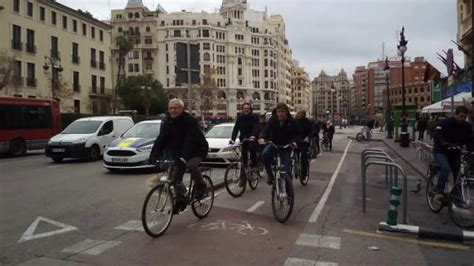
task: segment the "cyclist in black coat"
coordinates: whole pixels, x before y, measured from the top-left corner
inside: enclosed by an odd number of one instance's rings
[[[300,131],[300,135],[298,143],[298,151],[301,159],[302,171],[302,176],[304,177],[308,176],[309,172],[309,164],[308,151],[313,130],[312,124],[310,120],[306,118],[306,110],[299,110],[296,115],[296,121],[299,127]]]

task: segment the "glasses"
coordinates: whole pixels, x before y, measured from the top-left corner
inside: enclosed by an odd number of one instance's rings
[[[182,109],[180,108],[182,107],[170,107],[167,109],[172,110]]]

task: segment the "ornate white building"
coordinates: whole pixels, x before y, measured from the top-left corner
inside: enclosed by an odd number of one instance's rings
[[[348,117],[352,97],[351,96],[350,84],[346,72],[342,69],[336,76],[329,76],[323,71],[320,72],[319,76],[312,81],[312,92],[313,116],[319,119],[332,118],[333,114],[336,121],[341,117]]]
[[[279,15],[269,16],[266,11],[257,11],[250,9],[246,0],[224,0],[218,13],[208,13],[204,11],[198,13],[185,11],[168,13],[159,5],[155,10],[150,10],[142,4],[142,0],[129,0],[125,9],[113,10],[111,18],[113,42],[112,49],[116,49],[115,44],[116,37],[126,33],[135,40],[136,45],[127,58],[125,67],[126,75],[135,75],[150,74],[159,80],[167,91],[169,96],[187,100],[188,82],[179,82],[177,63],[177,43],[199,44],[199,57],[200,79],[204,79],[204,73],[211,73],[219,89],[212,94],[213,108],[210,112],[214,115],[235,117],[242,102],[252,102],[255,112],[263,113],[269,110],[279,101],[292,105],[291,84],[291,68],[292,54],[286,38],[284,19]],[[193,85],[191,102],[198,103],[202,98],[196,85]],[[193,112],[199,115],[198,104],[194,104]],[[117,63],[114,65],[114,78],[116,75]]]

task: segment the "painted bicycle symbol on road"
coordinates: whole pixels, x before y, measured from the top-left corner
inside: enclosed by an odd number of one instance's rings
[[[222,220],[218,220],[214,222],[200,222],[189,225],[188,227],[190,230],[202,232],[205,231],[213,231],[222,230],[227,231],[227,230],[231,231],[235,231],[240,234],[244,235],[255,236],[262,236],[268,234],[269,232],[268,230],[262,227],[258,227],[252,226],[249,222],[245,221],[239,222],[241,223],[230,222]]]

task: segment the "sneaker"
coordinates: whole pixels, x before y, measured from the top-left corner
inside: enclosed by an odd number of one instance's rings
[[[446,196],[445,194],[441,192],[437,192],[435,196],[435,199],[441,202],[445,201],[446,200]]]
[[[173,213],[175,215],[180,213],[178,212],[184,211],[186,208],[186,203],[183,198],[179,198],[177,199],[176,199],[174,204]]]
[[[197,183],[195,186],[196,191],[195,198],[197,201],[202,200],[206,195],[206,190],[207,186],[206,183],[202,182],[204,183]]]

